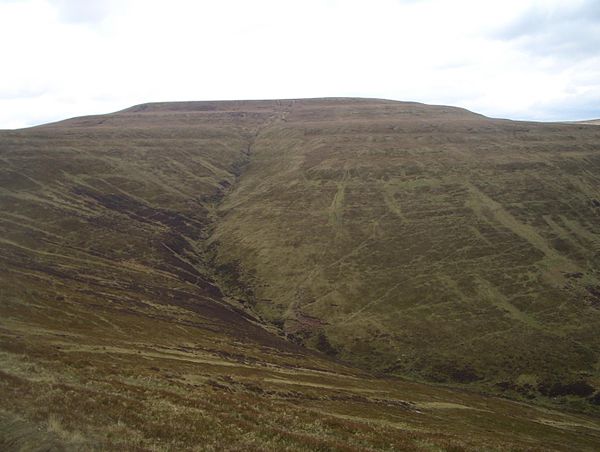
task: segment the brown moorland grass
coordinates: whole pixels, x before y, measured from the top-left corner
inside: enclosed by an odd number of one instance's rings
[[[598,417],[598,327],[597,220],[600,195],[596,186],[600,129],[584,125],[539,124],[492,120],[460,109],[365,99],[323,99],[295,101],[207,102],[147,104],[109,115],[79,118],[36,128],[0,133],[0,449],[19,450],[596,450],[600,441]],[[479,392],[508,396],[521,401],[510,401]]]

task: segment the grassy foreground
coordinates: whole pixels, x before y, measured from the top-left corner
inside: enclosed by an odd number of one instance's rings
[[[600,440],[600,426],[596,419],[465,392],[387,378],[375,378],[312,353],[254,339],[230,337],[199,326],[206,318],[182,313],[176,318],[161,320],[147,316],[100,309],[90,313],[76,305],[62,306],[60,310],[38,306],[35,310],[42,317],[33,319],[17,308],[2,320],[0,388],[3,402],[0,412],[0,445],[3,450],[339,450],[351,451],[374,450],[596,450]]]

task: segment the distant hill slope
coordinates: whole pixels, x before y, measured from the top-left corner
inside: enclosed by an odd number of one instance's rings
[[[0,132],[0,449],[185,449],[190,447],[289,450],[440,449],[465,450],[525,448],[594,450],[600,440],[597,419],[394,378],[405,376],[492,392],[597,414],[599,375],[600,283],[598,273],[600,129],[575,125],[550,125],[494,120],[457,108],[380,100],[336,99],[160,103],[139,105],[113,114],[83,117],[18,131]]]
[[[395,102],[393,101],[289,101],[276,121],[254,138],[249,165],[219,208],[219,221],[211,238],[221,263],[241,267],[243,280],[253,288],[255,310],[307,344],[372,370],[405,375],[409,374],[436,381],[477,383],[529,394],[590,396],[599,385],[600,329],[600,189],[600,130],[578,125],[542,124],[489,119],[461,109]]]

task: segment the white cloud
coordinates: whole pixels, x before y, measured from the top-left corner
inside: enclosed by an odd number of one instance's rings
[[[117,4],[111,0],[50,0],[50,4],[54,5],[57,9],[61,20],[70,23],[84,23],[95,24],[104,20],[111,12],[111,11]]]
[[[595,46],[600,16],[595,0],[547,1],[403,0],[322,0],[289,1],[257,0],[185,1],[122,0],[118,1],[34,0],[12,1],[0,0],[0,38],[4,44],[0,77],[0,127],[25,126],[76,115],[105,112],[147,101],[345,96],[377,97],[459,105],[493,116],[542,119],[578,119],[600,113],[588,100],[600,98],[600,61]]]

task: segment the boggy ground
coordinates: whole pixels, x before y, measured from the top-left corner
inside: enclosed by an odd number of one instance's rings
[[[567,413],[564,408],[593,412],[598,376],[596,285],[595,168],[600,129],[581,125],[541,125],[493,121],[459,109],[383,101],[328,99],[324,100],[145,104],[111,115],[81,118],[25,130],[0,132],[0,399],[0,447],[7,450],[120,449],[441,450],[595,450],[600,442],[599,424],[596,415]],[[391,377],[391,373],[455,383],[562,407],[564,412]],[[543,185],[529,195],[530,176]],[[573,184],[563,194],[564,179]]]

